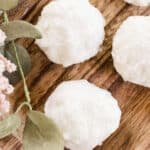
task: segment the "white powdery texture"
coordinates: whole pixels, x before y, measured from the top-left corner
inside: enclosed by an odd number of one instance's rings
[[[118,127],[120,122],[121,112],[119,108],[116,100],[112,97],[110,93],[105,90],[99,88],[85,80],[79,80],[75,81],[70,81],[64,82],[58,86],[51,96],[49,98],[45,106],[45,112],[47,116],[53,119],[58,126],[63,135],[65,142],[66,147],[72,150],[92,150],[96,145],[101,145],[103,141],[111,135]]]
[[[150,0],[124,0],[127,2],[134,5],[139,6],[146,6],[150,5]]]
[[[114,35],[113,46],[112,55],[114,60],[114,64],[116,69],[121,75],[125,81],[129,81],[138,84],[148,87],[150,87],[150,33],[150,17],[148,16],[132,16],[125,20],[118,30],[115,36]]]
[[[37,24],[37,28],[40,30],[43,35],[42,39],[35,41],[41,48],[45,53],[50,60],[58,64],[62,64],[65,67],[67,67],[74,64],[83,62],[88,59],[92,57],[98,53],[100,45],[101,45],[104,39],[104,33],[105,35],[104,28],[105,22],[103,17],[99,10],[97,9],[88,2],[88,0],[58,0],[51,2],[44,8]]]

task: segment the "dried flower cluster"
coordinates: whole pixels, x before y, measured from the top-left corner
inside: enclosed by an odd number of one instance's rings
[[[12,93],[13,91],[13,86],[9,84],[9,82],[8,78],[7,78],[2,74],[6,71],[8,71],[10,73],[16,70],[16,66],[13,64],[2,55],[0,53],[0,118],[9,111],[9,102],[7,100],[7,95]]]
[[[0,53],[0,118],[9,111],[9,102],[7,100],[7,95],[12,93],[13,91],[13,86],[9,84],[9,80],[2,74],[6,71],[10,73],[16,70],[16,66],[13,64],[2,55]],[[0,31],[0,46],[3,46],[5,41],[6,37],[5,33],[1,30]]]

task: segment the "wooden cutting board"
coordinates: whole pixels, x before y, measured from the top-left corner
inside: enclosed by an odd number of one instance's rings
[[[112,37],[121,23],[129,16],[134,15],[150,15],[150,7],[144,8],[137,7],[129,5],[123,2],[123,0],[91,0],[91,3],[101,11],[106,19],[106,36],[104,44],[101,48],[103,51],[102,53],[98,53],[95,57],[84,63],[73,66],[65,69],[58,65],[54,64],[47,59],[40,49],[36,46],[32,40],[23,39],[19,41],[27,48],[31,56],[33,66],[31,71],[27,77],[28,85],[31,92],[32,103],[34,107],[34,109],[43,111],[43,107],[45,102],[47,98],[56,87],[60,83],[65,80],[86,79],[100,87],[109,90],[118,101],[122,111],[122,117],[120,127],[112,136],[107,139],[101,147],[97,147],[96,150],[150,150],[150,89],[123,81],[114,69],[111,54]],[[11,19],[22,19],[26,20],[35,24],[40,13],[42,9],[50,0],[21,0],[19,6],[15,9],[11,11],[9,15]],[[9,136],[0,142],[0,146],[5,150],[22,150],[22,145],[18,139],[13,136]],[[15,110],[18,105],[24,100],[23,87],[21,82],[16,86],[15,93],[11,97],[12,106],[12,110]]]

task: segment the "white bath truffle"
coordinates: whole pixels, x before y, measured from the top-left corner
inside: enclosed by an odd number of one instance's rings
[[[114,60],[114,64],[117,70],[121,75],[125,81],[129,81],[138,84],[148,87],[150,87],[150,33],[150,17],[148,16],[132,16],[125,20],[118,30],[115,36],[114,37],[113,44],[113,48],[112,55]]]
[[[96,55],[99,50],[99,46],[102,44],[104,37],[104,28],[105,22],[103,17],[99,10],[97,9],[88,2],[88,0],[58,0],[51,2],[44,8],[37,24],[37,28],[40,30],[43,35],[42,39],[35,41],[43,50],[49,59],[54,62],[58,64],[62,64],[63,66],[67,67],[74,64],[82,62]]]
[[[127,2],[134,5],[139,6],[148,6],[150,4],[150,0],[124,0]]]
[[[49,98],[45,106],[45,112],[47,116],[53,118],[60,130],[63,134],[65,142],[66,147],[72,150],[92,150],[96,145],[101,145],[103,141],[111,135],[118,127],[120,122],[121,112],[119,108],[116,100],[112,97],[110,93],[105,90],[101,89],[90,83],[85,80],[80,80],[78,81],[72,81],[64,82],[56,88],[54,92]]]

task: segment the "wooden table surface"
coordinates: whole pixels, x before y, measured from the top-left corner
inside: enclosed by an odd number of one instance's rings
[[[111,52],[112,38],[117,29],[124,19],[125,20],[128,16],[135,15],[150,15],[150,7],[143,8],[129,5],[123,2],[123,0],[91,0],[91,3],[101,11],[106,19],[106,36],[105,41],[102,47],[103,51],[102,53],[98,53],[95,57],[84,63],[76,65],[65,69],[58,65],[51,63],[38,47],[39,46],[35,45],[33,40],[25,39],[18,41],[23,44],[28,50],[31,56],[32,60],[32,69],[27,78],[28,84],[31,94],[32,102],[34,109],[43,111],[43,107],[46,100],[51,93],[56,87],[60,83],[65,80],[86,79],[100,87],[109,90],[118,101],[122,111],[122,117],[120,127],[112,136],[107,139],[101,147],[97,147],[96,150],[150,150],[150,89],[123,81],[121,77],[117,74],[113,66],[113,60],[112,62]],[[9,15],[10,19],[23,19],[32,23],[35,24],[42,9],[50,0],[20,0],[20,3],[17,8],[11,11]],[[21,141],[12,135],[0,142],[0,146],[5,150],[21,150],[22,146]],[[12,110],[15,110],[18,105],[24,100],[24,96],[22,83],[19,83],[16,87],[13,95],[11,96]]]

